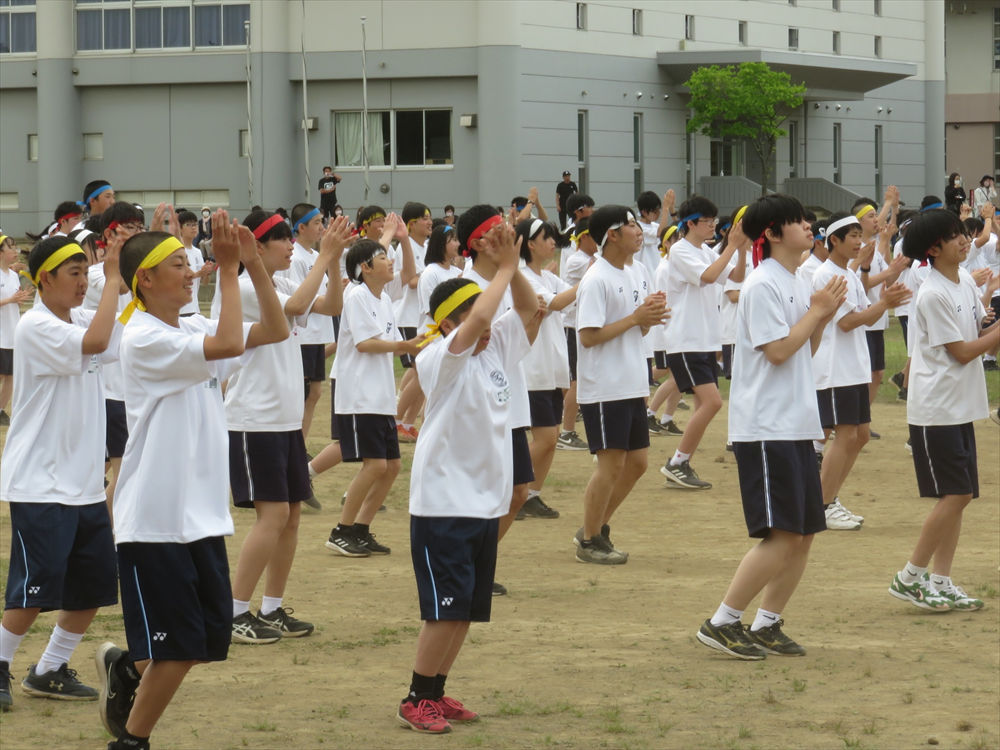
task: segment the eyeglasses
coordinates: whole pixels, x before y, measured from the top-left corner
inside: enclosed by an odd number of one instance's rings
[[[716,227],[719,223],[719,217],[703,217],[698,219],[697,223],[707,222],[711,222],[711,226]]]

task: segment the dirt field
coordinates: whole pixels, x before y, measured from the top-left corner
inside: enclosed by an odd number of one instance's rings
[[[868,445],[842,495],[845,506],[867,517],[862,531],[820,534],[801,587],[785,613],[786,631],[808,648],[808,656],[747,663],[727,658],[698,644],[693,633],[714,610],[739,559],[747,548],[733,459],[723,450],[725,418],[714,421],[693,464],[715,488],[695,493],[666,489],[657,468],[676,444],[674,438],[654,438],[648,471],[614,521],[614,540],[631,555],[627,565],[608,568],[575,563],[571,537],[581,522],[581,493],[592,468],[589,454],[559,452],[543,498],[563,514],[556,520],[517,522],[501,546],[498,575],[511,594],[494,600],[493,623],[475,626],[449,681],[449,692],[483,715],[479,724],[459,726],[449,736],[422,736],[398,727],[393,714],[408,685],[419,621],[408,547],[407,486],[412,446],[404,446],[404,472],[372,529],[394,554],[360,560],[341,558],[323,547],[355,468],[340,466],[320,478],[315,489],[325,508],[304,516],[297,561],[285,603],[318,626],[314,636],[267,646],[233,646],[228,662],[193,669],[154,735],[154,748],[768,748],[1000,748],[1000,594],[1000,429],[990,421],[977,424],[982,497],[970,506],[954,570],[956,581],[988,602],[979,613],[926,614],[886,594],[892,575],[906,561],[929,503],[917,498],[911,460],[905,452],[905,406],[896,402],[875,404],[874,425],[884,438]],[[0,719],[0,748],[98,748],[108,741],[94,705],[29,699],[15,684],[15,709]],[[120,614],[111,609],[100,614],[70,665],[95,685],[94,651],[106,637],[123,643]],[[54,618],[46,614],[25,639],[13,668],[17,681],[42,651]],[[236,512],[237,536],[229,541],[233,562],[252,515]],[[9,551],[9,519],[5,510],[0,521],[0,555]],[[329,414],[325,395],[317,415]]]

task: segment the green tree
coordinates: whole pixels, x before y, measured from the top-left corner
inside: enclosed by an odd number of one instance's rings
[[[806,86],[792,83],[790,74],[773,70],[764,62],[749,62],[736,65],[703,67],[696,70],[685,83],[691,94],[690,106],[694,113],[687,126],[688,133],[696,132],[715,138],[737,138],[749,144],[760,161],[763,178],[762,194],[766,194],[771,175],[771,159],[775,152],[778,138],[787,134],[780,126],[792,111],[801,106]]]

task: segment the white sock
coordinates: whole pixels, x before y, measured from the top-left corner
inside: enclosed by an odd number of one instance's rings
[[[36,674],[41,675],[57,669],[64,664],[68,664],[77,645],[81,642],[83,635],[67,631],[56,625],[53,629],[49,642],[36,667]]]
[[[314,479],[318,474],[313,467],[311,463],[307,464],[309,476],[310,479]]]
[[[261,614],[265,615],[269,615],[282,606],[283,597],[276,597],[262,596]]]
[[[672,414],[664,413],[660,419],[661,424],[667,424],[672,421],[673,416]]]
[[[683,453],[677,450],[674,455],[669,462],[671,466],[676,466],[681,464],[684,462],[689,460],[692,454],[688,453]]]
[[[751,626],[751,631],[756,631],[765,627],[769,627],[777,623],[780,618],[780,613],[776,613],[759,608],[755,618]]]
[[[743,611],[734,609],[728,606],[724,602],[719,605],[719,607],[713,616],[710,621],[712,625],[717,627],[740,621]]]
[[[647,417],[651,417],[655,418],[656,415],[654,411],[648,408],[647,409]]]
[[[902,571],[900,571],[900,578],[903,583],[908,585],[912,584],[921,579],[926,572],[928,568],[916,566],[908,561],[906,565]]]
[[[935,590],[939,590],[950,587],[952,583],[950,576],[943,576],[935,574],[931,574],[930,579],[931,583]]]
[[[529,489],[528,492],[528,499],[541,496],[540,495],[540,491],[536,490]]]
[[[19,647],[24,635],[17,635],[9,631],[0,624],[0,660],[11,664],[15,653]]]
[[[234,619],[244,613],[249,611],[249,601],[245,601],[237,600],[234,597],[233,602],[233,615]]]
[[[403,427],[408,430],[411,430],[414,426],[414,424],[410,423],[402,423]]]
[[[822,454],[824,449],[824,442],[814,440],[813,443],[814,451],[819,454]]]

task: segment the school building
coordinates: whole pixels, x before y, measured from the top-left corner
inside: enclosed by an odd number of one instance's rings
[[[961,4],[937,0],[595,0],[251,0],[0,0],[0,226],[13,235],[42,228],[58,201],[81,198],[82,186],[91,179],[109,179],[121,196],[148,206],[164,200],[183,207],[225,206],[241,217],[255,203],[272,209],[304,200],[318,203],[320,167],[330,163],[343,178],[337,198],[349,213],[366,201],[398,210],[407,199],[422,199],[438,213],[448,202],[461,209],[477,202],[504,203],[536,184],[549,208],[563,169],[599,202],[632,203],[639,188],[709,194],[724,210],[759,195],[760,168],[743,144],[686,135],[687,99],[683,83],[697,66],[762,60],[807,86],[805,104],[791,115],[774,160],[774,188],[794,193],[809,205],[838,210],[859,193],[879,197],[885,185],[898,184],[907,205],[943,188],[945,174],[945,27]],[[995,93],[999,74],[994,54],[990,82]]]

